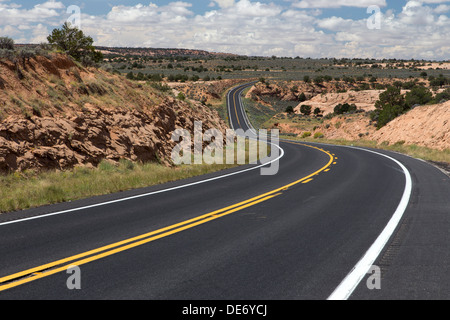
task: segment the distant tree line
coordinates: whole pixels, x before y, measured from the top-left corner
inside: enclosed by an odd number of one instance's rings
[[[163,74],[145,74],[141,72],[137,73],[130,72],[126,74],[126,78],[130,80],[143,81],[161,81],[166,80],[170,82],[185,82],[190,81],[195,82],[200,80],[207,81],[218,80],[222,80],[222,77],[220,76],[216,78],[207,75],[201,78],[197,75],[189,76],[185,74],[173,74],[166,76]]]

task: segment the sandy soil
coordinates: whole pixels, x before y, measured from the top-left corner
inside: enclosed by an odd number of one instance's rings
[[[332,93],[320,94],[316,96],[311,99],[301,103],[295,108],[295,113],[300,113],[300,109],[301,105],[310,105],[312,109],[319,108],[322,110],[324,115],[334,112],[335,105],[348,103],[349,104],[354,104],[360,109],[364,111],[371,111],[375,109],[375,103],[379,98],[379,94],[384,90],[365,90],[363,91],[351,91],[343,93]]]
[[[442,104],[423,106],[418,107],[399,117],[390,122],[384,127],[371,135],[371,139],[380,142],[387,142],[391,144],[404,141],[407,144],[414,144],[442,150],[447,148],[450,149],[450,100]]]

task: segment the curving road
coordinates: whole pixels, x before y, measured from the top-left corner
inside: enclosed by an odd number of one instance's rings
[[[450,293],[447,268],[450,262],[450,178],[425,162],[394,153],[335,146],[305,144],[283,140],[279,146],[283,150],[278,175],[262,176],[257,165],[249,165],[206,176],[149,188],[13,213],[0,215],[0,299],[105,299],[204,300],[391,299],[449,299]],[[249,123],[240,101],[240,94],[248,84],[233,89],[227,97],[232,128],[249,129]],[[71,274],[66,271],[73,264],[81,270],[81,289],[68,290],[67,283]],[[369,290],[368,286],[367,263],[380,269],[380,289]]]

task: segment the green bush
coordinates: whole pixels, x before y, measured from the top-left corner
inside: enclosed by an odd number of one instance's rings
[[[198,75],[193,75],[189,80],[193,82],[196,82],[201,79],[200,78]]]
[[[14,51],[6,49],[0,49],[0,59],[5,58],[3,59],[7,59],[11,61],[16,57],[14,56],[16,56]]]
[[[409,109],[415,105],[423,105],[429,103],[433,98],[432,92],[427,88],[423,87],[414,87],[411,91],[406,94],[405,99],[406,104]]]
[[[447,88],[446,90],[436,95],[434,99],[433,100],[434,103],[439,103],[443,101],[449,101],[450,99],[450,88]]]
[[[383,127],[391,121],[398,117],[399,116],[404,112],[404,108],[402,106],[396,105],[390,105],[388,104],[383,107],[383,109],[379,112],[377,120],[377,128],[379,129]]]
[[[314,78],[314,83],[317,85],[321,85],[324,81],[324,77],[322,76],[318,76]]]
[[[320,139],[324,138],[324,134],[320,132],[316,132],[314,135],[314,139]]]
[[[302,102],[306,101],[307,99],[305,94],[303,93],[301,93],[298,98],[299,101]]]
[[[312,107],[308,105],[302,105],[300,108],[300,112],[305,115],[307,116],[311,114],[312,110]]]
[[[177,97],[179,100],[184,101],[186,99],[185,95],[181,92],[180,92]]]
[[[98,63],[103,60],[103,56],[100,51],[96,51],[93,45],[93,39],[89,36],[85,36],[83,32],[76,27],[67,22],[63,24],[62,29],[54,29],[47,39],[50,44],[61,50],[71,56],[77,61],[81,62],[86,65],[90,65],[93,63]]]
[[[304,132],[302,135],[303,140],[305,138],[311,137],[310,136],[313,134],[310,132]]]
[[[441,87],[445,85],[450,83],[450,79],[449,79],[445,77],[442,74],[438,76],[440,77],[430,79],[432,77],[429,77],[430,83],[430,86],[435,87]]]
[[[334,113],[339,115],[347,113],[354,112],[358,109],[357,108],[355,104],[350,104],[346,103],[344,104],[338,104],[334,109]]]
[[[147,80],[150,81],[155,81],[159,82],[162,81],[163,78],[162,77],[160,74],[148,74],[147,76]]]
[[[294,112],[294,108],[292,106],[288,106],[285,111],[285,112],[289,114],[293,114]]]
[[[0,37],[0,49],[9,50],[14,50],[14,40],[8,37]]]
[[[164,92],[168,92],[172,90],[171,87],[166,84],[164,84],[160,82],[153,82],[155,83],[151,83],[151,87],[159,91]]]
[[[379,100],[375,103],[376,110],[371,113],[371,120],[377,122],[377,128],[379,129],[409,109],[409,107],[405,100],[405,96],[401,94],[401,88],[394,86],[390,86],[386,91],[380,94]]]

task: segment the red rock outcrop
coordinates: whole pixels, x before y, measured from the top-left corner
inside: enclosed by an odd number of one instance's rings
[[[122,78],[97,69],[82,69],[65,56],[58,55],[50,59],[39,57],[31,59],[23,69],[24,80],[15,77],[13,65],[9,62],[0,63],[0,77],[4,84],[0,96],[0,172],[6,172],[26,170],[68,169],[78,165],[88,165],[95,166],[105,159],[116,161],[123,159],[135,161],[157,161],[169,166],[171,153],[175,144],[171,138],[173,131],[179,127],[193,132],[195,121],[202,121],[204,130],[217,127],[225,135],[226,126],[216,112],[198,102],[178,100],[168,93],[161,92],[149,86],[129,82]]]

